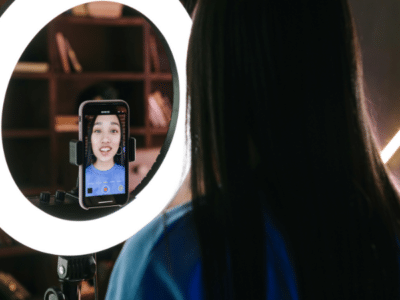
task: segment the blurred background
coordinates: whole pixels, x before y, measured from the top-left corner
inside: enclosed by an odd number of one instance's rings
[[[9,84],[5,100],[2,123],[4,150],[11,173],[22,192],[27,196],[37,195],[42,191],[49,191],[52,195],[57,190],[69,190],[75,186],[78,172],[77,166],[69,164],[69,140],[78,138],[78,107],[84,100],[121,99],[127,101],[130,107],[130,134],[137,139],[138,160],[147,165],[139,168],[131,167],[132,180],[130,190],[134,189],[151,166],[163,144],[171,117],[173,93],[171,72],[166,51],[158,36],[151,26],[139,13],[118,3],[94,2],[71,9],[55,19],[39,32],[22,55]]]

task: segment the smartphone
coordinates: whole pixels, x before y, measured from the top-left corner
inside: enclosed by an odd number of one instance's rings
[[[84,148],[83,162],[79,167],[79,202],[81,207],[85,209],[118,206],[122,206],[127,203],[129,195],[129,177],[129,160],[128,156],[129,150],[129,129],[130,125],[129,106],[124,100],[90,100],[82,103],[79,108],[79,140],[83,142]]]

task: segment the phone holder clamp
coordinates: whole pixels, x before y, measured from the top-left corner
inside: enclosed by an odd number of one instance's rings
[[[82,256],[77,256],[73,257],[61,256],[58,257],[57,271],[59,279],[61,283],[61,288],[57,287],[50,287],[45,293],[44,300],[80,300],[81,291],[80,290],[82,282],[93,278],[96,273],[96,261],[94,255],[84,255]],[[96,295],[97,291],[95,291]]]

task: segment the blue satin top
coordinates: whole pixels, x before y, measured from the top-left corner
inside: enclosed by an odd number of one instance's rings
[[[106,300],[151,299],[204,299],[202,276],[202,269],[199,244],[194,223],[191,202],[177,207],[158,217],[126,242],[115,264],[109,283]],[[267,275],[266,279],[267,289],[266,299],[298,299],[298,294],[295,275],[284,240],[270,218],[266,217],[265,227],[266,231],[266,261]]]

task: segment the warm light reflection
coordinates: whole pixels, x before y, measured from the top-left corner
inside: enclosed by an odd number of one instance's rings
[[[384,163],[387,163],[400,146],[400,130],[399,130],[389,143],[386,146],[382,151],[381,153],[381,157]]]

